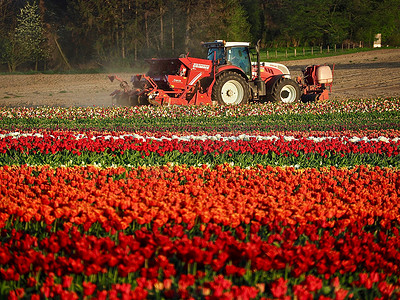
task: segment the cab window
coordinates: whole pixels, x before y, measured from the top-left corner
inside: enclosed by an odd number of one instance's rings
[[[208,54],[207,59],[214,61],[214,58],[217,62],[219,60],[220,62],[218,63],[223,64],[224,62],[225,57],[224,52],[224,48],[209,48],[208,50]]]
[[[227,50],[227,60],[234,65],[240,68],[249,76],[251,76],[251,67],[248,49],[245,47],[232,47]]]

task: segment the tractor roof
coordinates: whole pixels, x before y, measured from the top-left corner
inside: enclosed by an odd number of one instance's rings
[[[249,47],[250,43],[248,42],[227,42],[223,40],[215,40],[217,41],[203,43],[203,47],[204,46],[208,48],[225,47]]]

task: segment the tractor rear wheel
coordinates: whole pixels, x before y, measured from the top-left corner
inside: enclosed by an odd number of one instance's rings
[[[268,95],[269,100],[275,102],[292,103],[297,102],[300,98],[300,88],[298,84],[293,80],[288,78],[282,77],[281,77],[273,83],[272,87],[269,92]]]
[[[217,78],[213,88],[212,95],[212,100],[216,101],[220,104],[225,105],[240,105],[248,103],[250,92],[249,87],[247,83],[243,77],[236,73],[228,71],[222,74]]]

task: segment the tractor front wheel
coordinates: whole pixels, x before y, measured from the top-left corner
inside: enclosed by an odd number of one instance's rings
[[[243,77],[236,73],[232,72],[227,72],[222,74],[217,78],[213,88],[212,95],[212,100],[216,101],[220,104],[225,105],[240,105],[248,103],[250,95],[249,87],[247,83]]]
[[[270,100],[274,102],[293,103],[298,101],[300,97],[300,88],[298,84],[293,80],[288,78],[282,77],[281,77],[273,83],[272,87],[270,90],[268,97]]]

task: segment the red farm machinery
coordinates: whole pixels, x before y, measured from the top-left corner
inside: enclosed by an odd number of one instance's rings
[[[252,63],[250,58],[249,43],[245,42],[227,42],[219,40],[202,44],[208,49],[207,59],[196,58],[185,56],[177,58],[163,59],[148,59],[149,70],[146,74],[134,75],[131,79],[131,84],[114,75],[109,77],[111,81],[115,79],[120,81],[120,89],[114,91],[111,95],[117,104],[129,106],[146,105],[184,105],[207,104],[238,105],[245,104],[249,102],[264,102],[268,101],[288,103],[293,103],[300,100],[306,102],[328,99],[333,84],[333,73],[330,67],[326,65],[317,65],[307,66],[303,71],[303,76],[295,79],[291,78],[288,68],[282,64],[274,63],[260,62],[259,45],[256,46],[257,54],[257,62]]]

